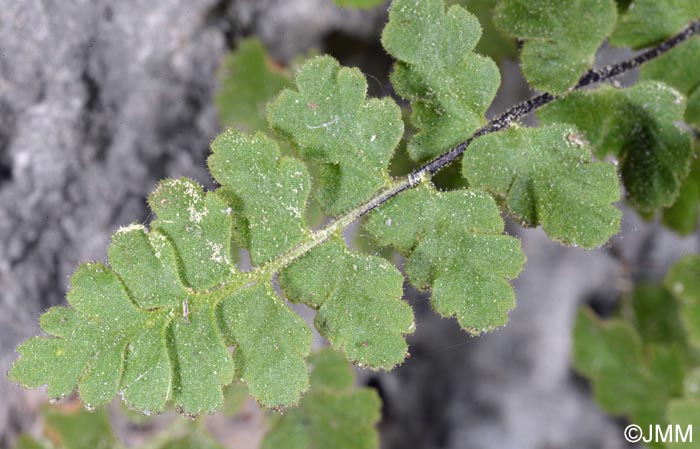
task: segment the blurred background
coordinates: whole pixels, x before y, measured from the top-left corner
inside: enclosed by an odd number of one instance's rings
[[[188,176],[209,187],[214,186],[205,164],[209,143],[226,126],[253,127],[244,114],[228,113],[221,101],[234,102],[248,93],[222,90],[222,85],[239,61],[224,58],[246,39],[257,37],[269,54],[266,64],[286,77],[303,55],[328,52],[345,65],[358,66],[368,77],[370,96],[394,95],[388,79],[392,62],[378,41],[387,16],[385,4],[365,11],[338,7],[330,0],[0,0],[0,372],[5,373],[15,358],[15,345],[38,332],[38,315],[48,307],[63,303],[70,274],[81,261],[104,260],[111,233],[130,222],[147,223],[150,217],[145,198],[160,178]],[[700,251],[698,235],[682,238],[653,222],[645,222],[623,205],[623,230],[604,247],[594,251],[562,247],[550,241],[540,230],[525,230],[510,222],[507,231],[522,238],[528,263],[514,284],[519,302],[507,327],[478,338],[468,337],[452,319],[441,319],[429,308],[429,295],[407,288],[407,298],[417,314],[417,332],[409,338],[411,359],[390,373],[358,372],[359,383],[376,388],[384,402],[380,427],[382,448],[626,448],[622,433],[624,421],[611,418],[593,402],[589,384],[571,368],[571,331],[578,308],[588,303],[603,316],[613,310],[620,296],[641,280],[660,280],[681,254]],[[20,432],[41,433],[43,391],[28,391],[9,383],[3,374],[0,381],[0,448],[10,448]],[[493,115],[532,95],[518,70],[515,43],[498,36],[484,23],[488,38],[478,49],[498,60],[503,76],[503,86],[489,114]],[[236,418],[214,417],[209,425],[227,448],[255,448],[265,430],[264,416],[251,401]],[[113,414],[117,434],[127,443],[138,442],[153,429],[127,421],[114,406]],[[630,56],[626,51],[602,49],[600,63]],[[472,12],[489,11],[494,1],[462,1]]]

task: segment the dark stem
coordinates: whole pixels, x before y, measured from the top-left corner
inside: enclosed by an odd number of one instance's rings
[[[473,140],[481,136],[501,130],[531,112],[551,102],[558,98],[548,93],[543,93],[514,106],[502,114],[489,121],[486,125],[476,131],[470,138],[454,147],[447,152],[426,163],[409,174],[405,180],[392,188],[382,193],[363,205],[358,215],[363,215],[384,203],[402,191],[415,187],[425,178],[433,175],[454,161],[462,155]],[[700,35],[700,21],[695,21],[676,35],[654,47],[630,59],[599,69],[592,69],[585,73],[570,91],[574,91],[589,85],[605,81],[636,68],[649,61],[653,60],[696,35]]]

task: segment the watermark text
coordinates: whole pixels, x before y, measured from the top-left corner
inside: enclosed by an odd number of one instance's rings
[[[643,427],[635,424],[629,424],[624,431],[624,436],[627,441],[631,443],[635,443],[640,442],[649,443],[653,442],[658,443],[693,443],[693,425],[684,426],[671,424],[665,425],[654,424]]]

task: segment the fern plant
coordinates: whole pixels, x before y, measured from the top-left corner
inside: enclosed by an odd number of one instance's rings
[[[309,386],[310,328],[285,302],[301,303],[315,310],[315,329],[357,366],[390,371],[409,354],[405,337],[416,329],[412,310],[402,298],[404,277],[387,259],[350,248],[343,239],[343,229],[367,214],[366,228],[380,244],[393,247],[406,257],[405,272],[412,285],[432,292],[431,306],[444,317],[455,317],[460,326],[474,336],[504,325],[516,299],[509,281],[519,274],[526,260],[517,238],[505,234],[502,211],[524,226],[541,226],[554,241],[591,248],[604,244],[618,229],[621,214],[614,204],[622,198],[617,172],[621,172],[629,202],[647,215],[662,209],[669,222],[688,229],[688,217],[678,218],[677,202],[697,202],[697,189],[686,188],[694,138],[688,125],[697,126],[697,111],[685,110],[687,93],[696,109],[698,80],[682,71],[690,68],[686,54],[696,51],[700,28],[697,1],[637,1],[620,16],[614,0],[583,0],[572,6],[559,0],[499,1],[492,20],[505,34],[522,41],[522,69],[533,87],[547,91],[487,122],[485,115],[501,82],[497,63],[474,51],[482,33],[478,18],[459,5],[445,9],[442,0],[394,0],[382,38],[383,47],[397,60],[391,79],[398,95],[410,103],[412,136],[406,145],[409,156],[421,166],[403,178],[390,177],[389,164],[406,131],[401,109],[392,98],[367,98],[367,83],[359,69],[342,67],[331,56],[312,57],[297,71],[292,85],[283,74],[266,78],[265,87],[284,88],[267,106],[267,127],[250,117],[247,133],[231,128],[214,140],[208,166],[219,187],[209,192],[190,178],[161,181],[147,201],[156,217],[148,228],[134,224],[119,229],[112,238],[107,263],[82,264],[72,277],[66,305],[48,310],[39,320],[44,333],[21,344],[9,378],[30,388],[46,385],[49,397],[58,399],[77,389],[87,408],[105,405],[118,393],[130,408],[156,414],[171,404],[188,416],[220,410],[226,385],[239,378],[262,407],[277,408],[296,405]],[[630,88],[607,87],[575,92],[635,68],[662,55],[674,62],[674,72],[644,69],[642,83]],[[595,51],[607,37],[615,44],[652,48],[625,62],[592,70]],[[467,188],[442,191],[433,186],[431,176],[460,159]],[[332,220],[313,230],[306,218],[311,200]],[[515,122],[538,108],[541,127],[527,128]],[[253,268],[243,272],[235,262],[239,248],[248,251]],[[662,4],[673,13],[647,18],[644,11]],[[244,100],[258,105],[270,92]]]
[[[378,434],[374,426],[380,415],[380,400],[374,389],[353,387],[354,375],[343,355],[328,348],[314,353],[309,358],[311,391],[302,398],[298,407],[283,414],[276,414],[271,417],[268,431],[262,438],[261,447],[300,449],[312,447],[371,449],[378,447]],[[127,447],[120,443],[110,423],[108,409],[102,408],[92,413],[84,411],[75,402],[51,407],[45,406],[41,409],[44,420],[43,436],[37,437],[22,434],[13,448],[18,449],[121,449]],[[138,445],[138,449],[223,449],[223,445],[208,431],[204,415],[194,420],[184,421],[176,417],[150,438]],[[224,413],[230,416],[242,414],[247,389],[242,384],[233,382],[226,390]],[[144,416],[131,413],[126,416],[132,419],[132,424],[137,425],[144,420]],[[145,427],[154,426],[152,422],[147,422]]]
[[[695,423],[700,411],[697,383],[700,378],[700,255],[686,255],[670,269],[662,284],[640,283],[621,302],[619,313],[613,318],[602,320],[589,309],[581,309],[574,330],[574,365],[578,372],[591,380],[596,401],[606,410],[615,415],[625,416],[645,430],[649,426],[669,424],[685,426]],[[653,447],[666,447],[663,441],[651,441]],[[696,430],[693,436],[696,447],[699,435]]]

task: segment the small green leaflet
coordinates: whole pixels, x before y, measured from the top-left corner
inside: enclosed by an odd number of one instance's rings
[[[663,211],[662,216],[662,221],[664,225],[682,235],[689,235],[697,230],[700,217],[700,158],[695,154],[691,167],[691,171],[681,186],[678,197],[673,205]]]
[[[501,0],[495,12],[495,21],[497,26],[510,36],[524,41],[521,57],[523,74],[535,88],[555,94],[563,93],[577,82],[583,73],[593,66],[595,53],[605,39],[613,30],[617,17],[617,9],[613,0],[583,0],[563,3],[559,0]]]
[[[678,441],[667,446],[671,447],[683,447],[693,449],[700,447],[700,431],[698,430],[697,423],[700,419],[700,397],[698,393],[700,390],[700,369],[696,368],[687,373],[684,382],[684,390],[682,398],[671,400],[667,409],[667,421],[675,424],[681,427],[684,431],[689,427],[693,427],[692,442],[689,440],[683,442]]]
[[[597,318],[587,309],[581,309],[574,330],[574,367],[592,380],[596,401],[610,413],[629,417],[631,421],[643,427],[665,423],[666,406],[671,398],[679,396],[682,388],[684,366],[680,351],[674,346],[654,344],[643,347],[642,341],[638,333],[630,324],[620,320],[602,321]]]
[[[415,160],[421,162],[436,156],[471,136],[475,130],[485,123],[484,114],[491,103],[500,84],[500,74],[494,62],[473,52],[481,34],[481,28],[476,17],[456,4],[445,13],[442,0],[394,0],[389,11],[389,21],[382,35],[383,47],[398,60],[390,79],[398,94],[412,103],[412,122],[419,131],[408,144],[409,155]]]
[[[223,186],[225,196],[231,202],[235,197],[241,217],[245,218],[245,223],[238,225],[246,230],[242,233],[242,246],[250,250],[253,264],[258,265],[291,249],[309,235],[304,220],[304,216],[310,185],[310,178],[304,163],[296,159],[281,157],[279,149],[275,141],[260,133],[251,137],[236,131],[230,130],[218,136],[212,144],[212,154],[208,160],[210,170],[213,177]]]
[[[362,9],[367,9],[375,7],[383,4],[385,0],[332,0],[336,5],[342,7],[348,7]]]
[[[431,187],[424,186],[400,194],[373,213],[367,223],[367,229],[381,244],[394,246],[408,257],[405,270],[411,283],[421,289],[432,288],[432,307],[443,316],[455,316],[461,327],[471,333],[476,334],[489,331],[507,322],[507,314],[515,305],[513,289],[508,281],[518,275],[525,261],[518,239],[503,234],[504,226],[498,207],[490,195],[478,190],[459,190],[441,193]]]
[[[498,0],[448,0],[444,2],[448,7],[454,4],[459,4],[477,17],[482,28],[483,35],[474,50],[478,53],[487,56],[499,63],[506,58],[516,59],[517,55],[517,48],[515,39],[507,37],[496,28],[493,16]]]
[[[612,203],[620,199],[620,189],[615,166],[609,163],[591,161],[591,155],[586,143],[574,127],[567,125],[550,125],[537,128],[523,128],[515,126],[507,130],[477,138],[463,157],[463,173],[472,187],[485,189],[504,199],[510,213],[524,226],[536,226],[541,224],[551,239],[568,244],[574,244],[589,248],[603,244],[618,230],[621,213]]]
[[[106,409],[89,412],[73,404],[65,406],[42,407],[42,413],[44,420],[44,433],[49,439],[37,441],[26,435],[22,435],[13,449],[120,449],[126,447],[116,438]],[[175,432],[178,436],[173,436],[173,426],[168,426],[168,431],[163,432],[139,446],[140,449],[222,449],[224,448],[202,429],[188,422],[181,421],[177,427]]]
[[[318,310],[315,320],[316,327],[323,336],[327,338],[334,348],[344,350],[349,360],[359,364],[388,370],[404,360],[407,354],[407,344],[402,336],[415,330],[412,308],[401,299],[403,295],[403,276],[395,267],[382,258],[350,252],[340,238],[336,238],[312,250],[280,274],[280,285],[290,301],[303,303]]]
[[[700,128],[700,71],[687,69],[691,66],[700,66],[700,37],[695,36],[667,53],[643,66],[640,70],[640,78],[644,80],[656,80],[664,82],[675,88],[688,97],[687,105],[685,113],[685,122]]]
[[[696,348],[700,348],[700,255],[689,255],[684,257],[671,268],[668,273],[665,280],[665,286],[678,300],[680,304],[680,311],[681,321],[683,322],[689,343]]]
[[[591,379],[597,401],[609,412],[629,417],[631,421],[641,426],[669,423],[685,426],[695,422],[700,413],[698,398],[698,384],[700,373],[697,368],[699,336],[698,316],[700,300],[700,256],[695,254],[682,257],[669,271],[663,285],[651,284],[638,284],[631,295],[623,297],[619,318],[602,321],[585,308],[580,311],[574,330],[574,364],[577,370]],[[668,447],[657,443],[654,447]]]
[[[379,447],[379,437],[375,427],[380,418],[381,401],[374,390],[367,388],[353,388],[354,376],[343,356],[330,350],[324,350],[312,355],[309,359],[311,370],[311,385],[309,393],[302,399],[298,407],[275,419],[270,430],[263,439],[260,449],[298,449],[321,448],[346,449],[375,449]]]
[[[623,297],[623,306],[629,306],[620,314],[626,317],[633,317],[632,323],[645,343],[654,343],[676,345],[683,349],[686,345],[686,335],[680,317],[680,304],[664,286],[656,283],[643,282],[635,285],[632,293]]]
[[[610,39],[612,45],[623,47],[627,46],[637,49],[653,45],[679,32],[694,19],[700,17],[700,3],[696,0],[633,0],[626,11],[620,18],[615,30]]]
[[[68,407],[51,407],[45,406],[41,409],[44,420],[44,433],[49,437],[50,441],[43,440],[37,441],[25,434],[18,439],[15,449],[118,449],[123,447],[116,438],[110,424],[107,410],[100,410],[93,412],[86,412],[82,408]]]
[[[359,69],[341,68],[336,60],[326,55],[312,59],[301,67],[295,78],[298,91],[285,90],[268,106],[270,124],[276,130],[291,140],[302,159],[319,164],[318,188],[316,196],[323,210],[330,215],[337,215],[370,198],[376,191],[390,182],[387,170],[393,153],[403,134],[403,125],[400,108],[390,99],[366,99],[367,83]]]
[[[291,77],[281,68],[276,66],[269,57],[263,44],[258,39],[245,39],[238,42],[235,52],[227,55],[223,62],[218,75],[220,84],[215,100],[220,121],[225,128],[231,127],[251,133],[258,131],[263,131],[268,128],[265,111],[265,104],[283,89],[291,86]]]
[[[578,91],[546,106],[537,113],[542,123],[571,123],[584,133],[586,140],[591,143],[595,156],[601,159],[611,155],[619,158],[619,167],[630,202],[642,211],[651,211],[672,205],[677,197],[682,183],[687,175],[692,150],[690,133],[676,125],[683,120],[685,99],[678,91],[662,83],[646,81],[626,89],[618,89],[608,86],[592,91]],[[604,111],[607,113],[594,113],[590,111]]]

